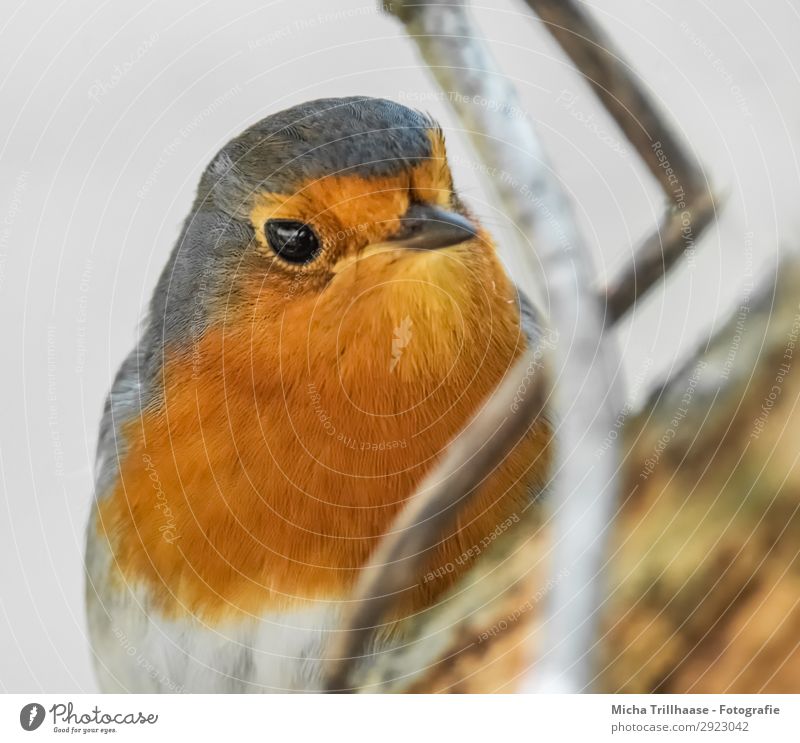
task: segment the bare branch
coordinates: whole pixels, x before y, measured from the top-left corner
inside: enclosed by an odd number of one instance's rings
[[[660,185],[671,206],[662,224],[635,252],[630,263],[606,291],[608,307],[608,324],[612,325],[626,313],[640,297],[662,278],[684,252],[695,243],[714,217],[716,207],[708,182],[700,165],[657,108],[632,69],[617,51],[608,37],[577,0],[525,0],[582,74]]]
[[[329,690],[348,689],[348,678],[379,624],[404,591],[417,583],[430,550],[456,521],[461,510],[512,449],[520,442],[542,411],[547,394],[543,373],[535,371],[541,363],[530,350],[513,367],[487,403],[449,446],[442,461],[425,479],[384,538],[362,574],[337,638],[329,654],[326,685]]]
[[[667,171],[654,149],[654,143],[660,143],[660,149],[665,153],[679,186],[683,188],[689,200],[707,191],[706,179],[696,160],[688,153],[684,145],[658,111],[635,74],[614,47],[609,38],[577,0],[525,0],[541,19],[550,33],[579,70],[658,182],[667,197],[672,198],[677,182]]]
[[[663,224],[645,239],[641,246],[637,248],[631,260],[622,273],[606,288],[607,322],[612,326],[633,307],[638,299],[657,283],[682,256],[686,250],[691,248],[708,225],[713,221],[718,209],[718,204],[709,193],[704,193],[684,209],[672,209],[665,215]]]

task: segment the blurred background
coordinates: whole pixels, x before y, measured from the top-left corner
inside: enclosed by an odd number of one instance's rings
[[[0,519],[0,560],[3,566],[0,604],[0,687],[5,691],[95,691],[84,627],[82,549],[92,486],[94,450],[102,403],[117,367],[133,344],[146,302],[188,211],[201,170],[226,141],[259,118],[309,98],[361,94],[386,97],[431,112],[445,127],[456,182],[468,203],[494,232],[502,248],[513,229],[491,203],[485,180],[438,88],[434,86],[399,24],[368,0],[265,0],[31,3],[7,1],[0,20],[0,378],[0,487],[5,512]],[[728,198],[727,208],[688,261],[630,315],[621,333],[621,347],[632,396],[638,400],[694,350],[765,274],[775,273],[776,258],[798,244],[800,177],[796,144],[800,138],[799,52],[800,10],[789,0],[761,4],[738,0],[592,1],[589,6],[707,168],[709,178]],[[661,193],[579,77],[522,2],[474,3],[473,11],[506,74],[514,80],[558,172],[574,198],[583,230],[594,250],[598,279],[615,272],[663,212]],[[513,256],[507,256],[510,268],[522,284]]]

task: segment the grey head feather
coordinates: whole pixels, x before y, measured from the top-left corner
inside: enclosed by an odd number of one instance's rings
[[[245,219],[254,191],[265,190],[293,194],[302,184],[325,175],[350,173],[370,178],[391,176],[431,156],[431,145],[428,132],[438,126],[429,116],[384,99],[352,97],[316,100],[298,105],[260,121],[226,145],[212,162],[201,180],[198,199],[211,202],[227,214]]]

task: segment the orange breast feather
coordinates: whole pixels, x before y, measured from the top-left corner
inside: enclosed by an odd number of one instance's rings
[[[415,487],[524,348],[513,289],[492,253],[466,259],[457,252],[398,265],[396,256],[370,258],[370,271],[362,267],[339,278],[322,295],[300,292],[288,302],[276,287],[254,286],[254,295],[208,329],[194,349],[172,354],[165,365],[160,402],[123,428],[127,446],[119,482],[101,506],[96,527],[110,539],[122,580],[146,586],[166,614],[194,613],[209,619],[301,606],[306,599],[343,597],[357,578],[359,570]],[[510,517],[521,516],[528,502],[528,485],[546,471],[549,432],[543,422],[513,451],[459,519],[458,528],[434,551],[429,566],[456,565],[445,581],[422,582],[412,593],[415,608],[430,604],[461,570],[456,561]]]

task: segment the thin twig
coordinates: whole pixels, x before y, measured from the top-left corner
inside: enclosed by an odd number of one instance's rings
[[[683,210],[673,209],[665,215],[662,226],[648,236],[636,250],[630,262],[617,279],[606,288],[607,317],[609,325],[613,325],[630,310],[641,296],[655,285],[683,255],[687,250],[692,249],[699,235],[713,220],[717,212],[718,204],[709,193],[704,193]]]
[[[653,148],[654,143],[659,142],[679,183],[690,199],[707,190],[706,179],[696,160],[690,156],[685,147],[653,103],[633,69],[626,63],[607,35],[577,0],[525,0],[584,77],[661,186],[665,195],[672,196],[676,183]]]
[[[637,248],[629,264],[605,291],[608,308],[607,325],[613,325],[654,285],[664,276],[686,250],[692,247],[713,219],[717,206],[703,170],[649,96],[639,78],[615,48],[607,35],[578,0],[525,0],[584,77],[657,181],[669,202],[669,210],[660,227]]]
[[[383,618],[402,595],[417,583],[430,551],[456,521],[459,514],[484,482],[517,444],[521,441],[541,412],[547,396],[545,377],[537,368],[541,363],[534,352],[528,351],[512,368],[489,400],[449,446],[443,459],[425,479],[384,538],[362,574],[339,633],[328,654],[326,686],[329,691],[347,690],[349,677]]]

